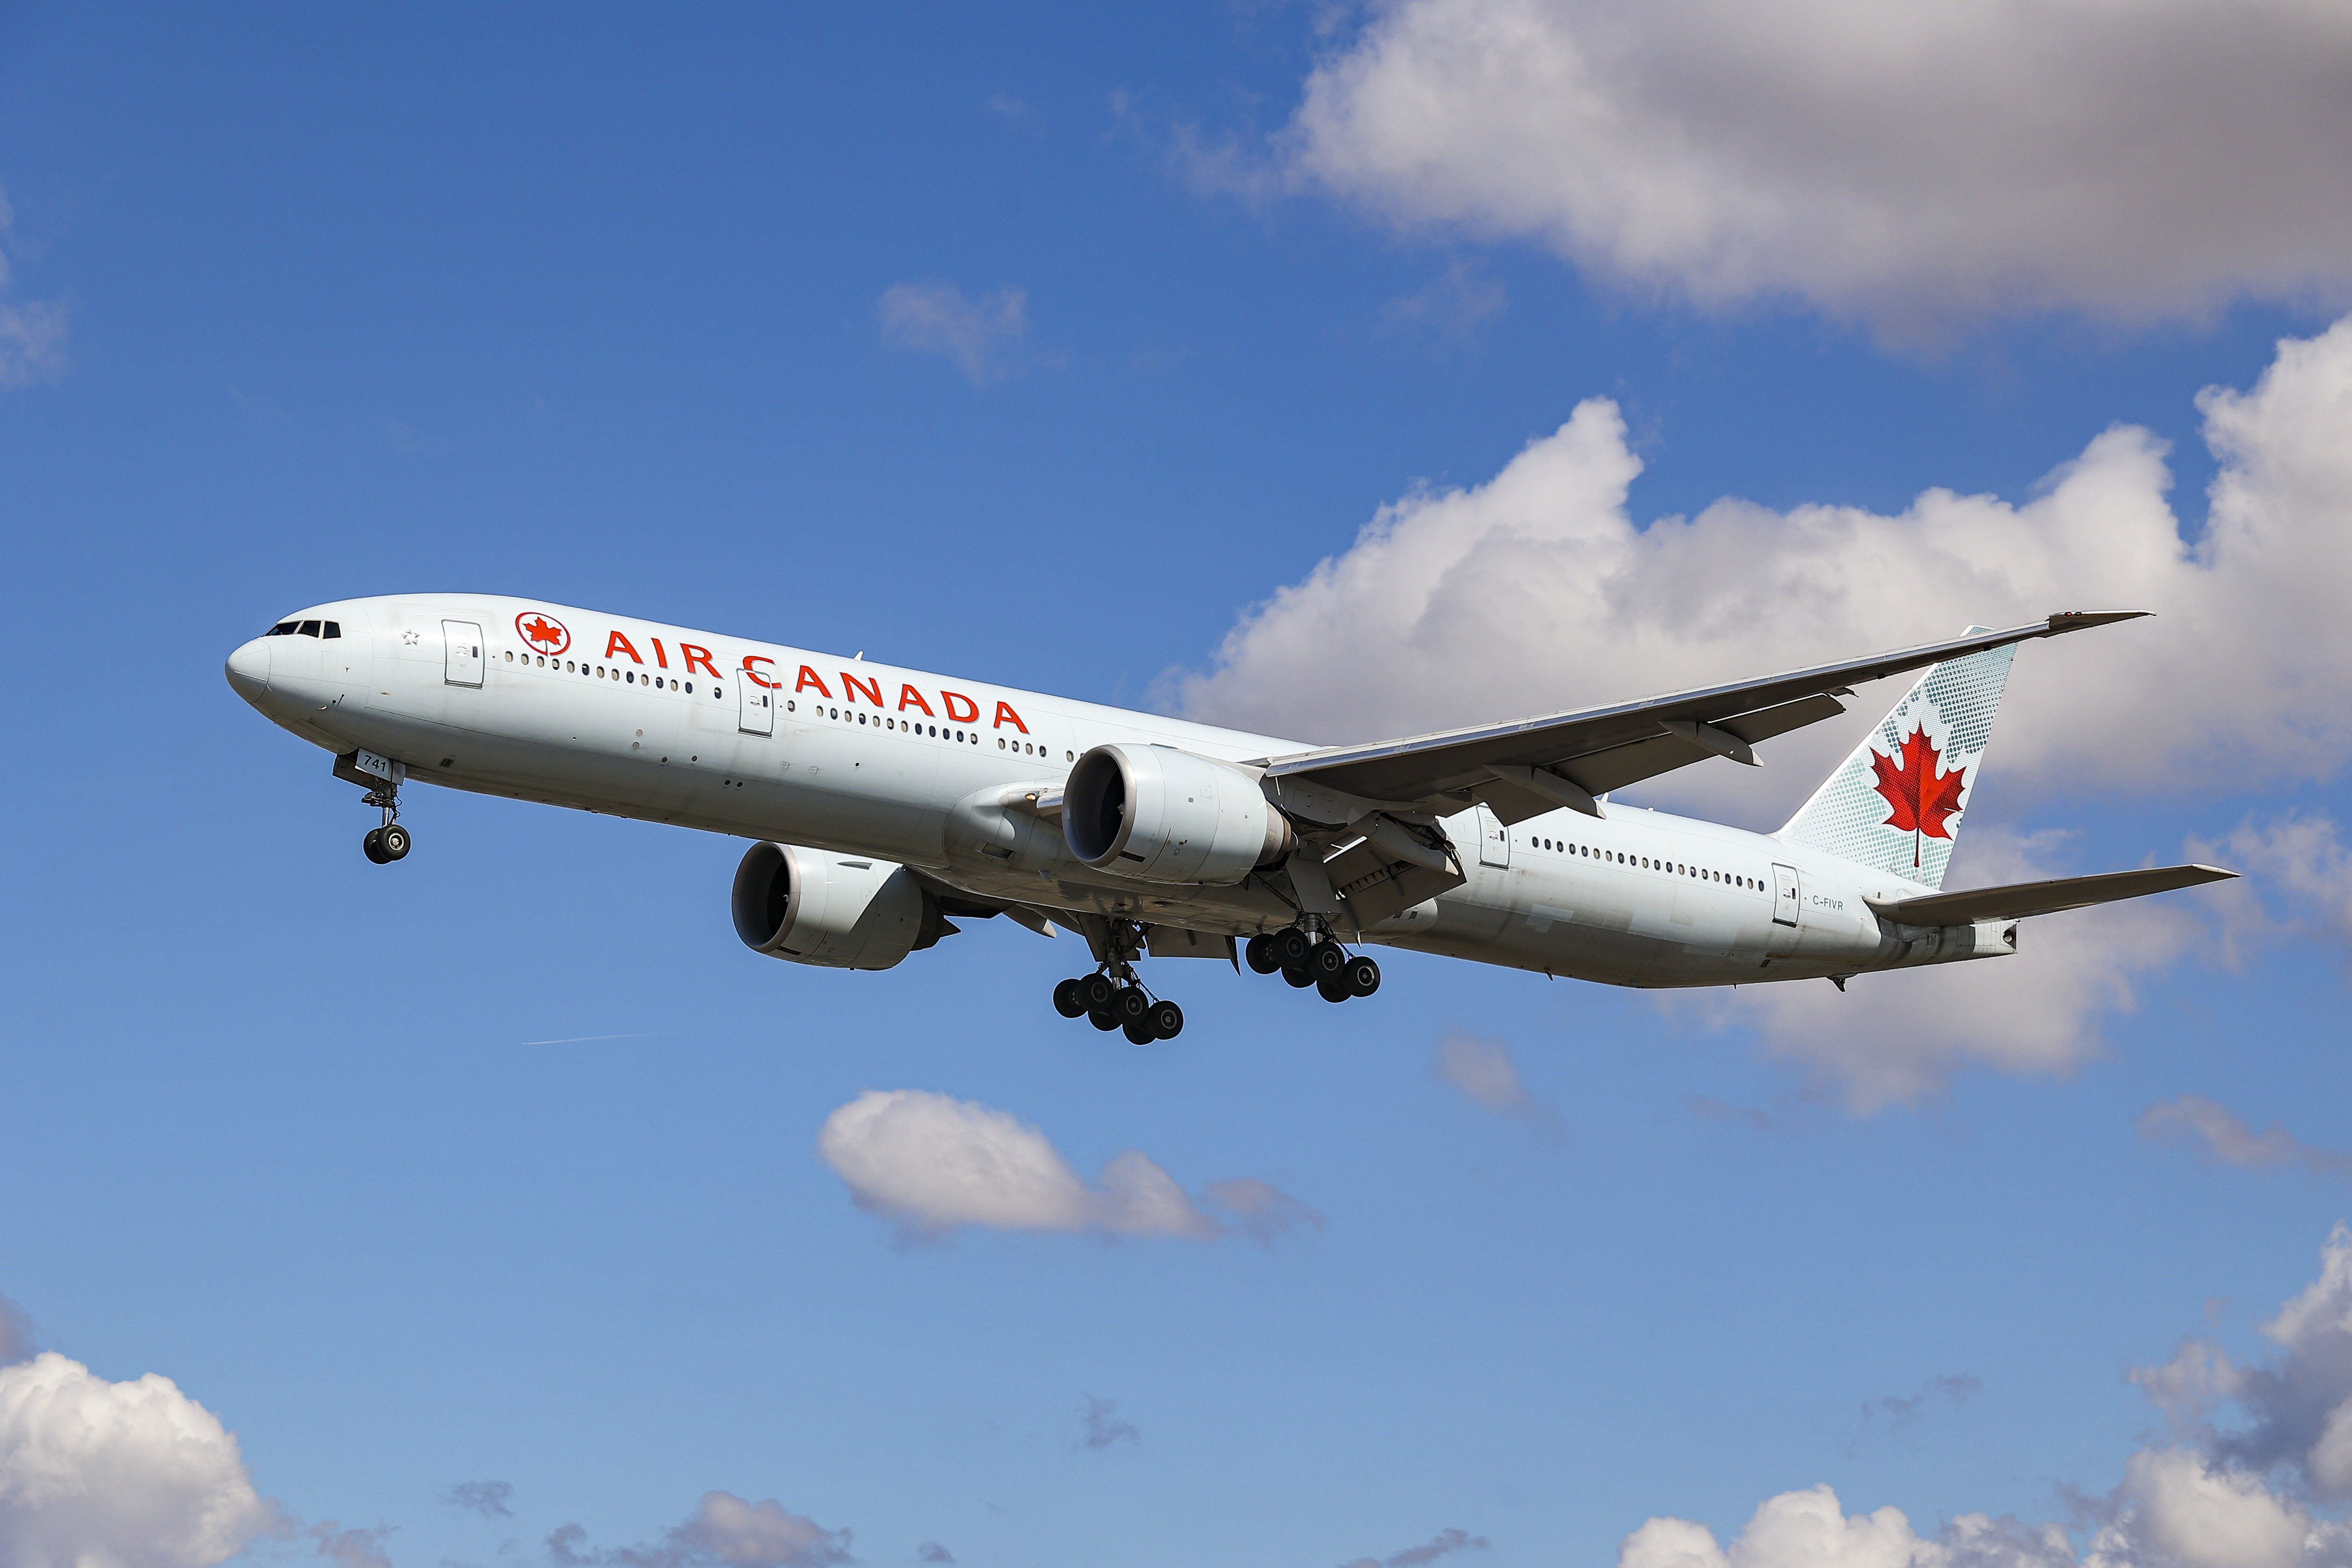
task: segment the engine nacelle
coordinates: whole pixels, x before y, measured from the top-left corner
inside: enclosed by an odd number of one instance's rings
[[[1265,797],[1258,777],[1244,769],[1162,745],[1103,745],[1081,756],[1065,783],[1062,820],[1066,842],[1074,857],[1095,868],[1160,883],[1230,885],[1286,853],[1293,839],[1288,823]]]
[[[895,966],[912,951],[930,946],[950,930],[936,902],[904,867],[887,861],[834,854],[796,846],[763,842],[753,846],[742,858],[734,879],[730,901],[735,928],[744,943],[759,952],[797,963],[845,969],[879,970]]]

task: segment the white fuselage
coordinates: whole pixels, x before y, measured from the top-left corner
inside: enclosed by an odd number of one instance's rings
[[[1233,763],[1305,751],[1304,743],[688,628],[504,596],[453,594],[355,598],[305,610],[294,621],[335,622],[341,637],[268,636],[243,645],[228,662],[233,687],[278,724],[337,754],[363,750],[404,763],[408,777],[460,789],[898,862],[975,896],[1224,935],[1280,929],[1294,911],[1264,889],[1150,886],[1089,867],[1071,855],[1055,824],[1003,809],[1025,786],[1055,793],[1075,760],[1104,742],[1165,745]],[[1884,924],[1866,903],[1927,891],[1903,879],[1752,832],[1612,803],[1602,820],[1565,810],[1503,827],[1481,806],[1446,819],[1468,881],[1360,933],[1367,941],[1599,982],[1651,988],[1830,976],[1972,955],[1948,937]]]

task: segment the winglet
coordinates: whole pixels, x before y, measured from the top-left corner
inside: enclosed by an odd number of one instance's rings
[[[2070,611],[2053,614],[2047,617],[2047,635],[2062,635],[2067,632],[2150,616],[2153,612],[2137,611],[2082,612]]]

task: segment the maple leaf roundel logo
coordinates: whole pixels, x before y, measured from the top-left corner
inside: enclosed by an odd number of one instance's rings
[[[538,612],[524,612],[517,616],[515,624],[518,633],[529,645],[541,653],[551,655],[561,654],[569,647],[571,639],[568,630],[559,620]]]
[[[1892,808],[1884,825],[1919,836],[1950,839],[1948,820],[1959,813],[1967,769],[1963,767],[1942,773],[1942,753],[1917,724],[1891,755],[1873,750],[1870,757],[1877,781],[1874,786]]]

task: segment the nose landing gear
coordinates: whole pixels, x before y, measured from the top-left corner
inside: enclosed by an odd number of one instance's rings
[[[343,759],[338,759],[338,775],[366,783],[370,785],[362,804],[379,808],[383,815],[382,825],[368,831],[363,839],[363,852],[371,862],[385,865],[404,858],[413,845],[410,833],[398,824],[398,790],[404,770],[399,763],[383,763],[386,773],[344,772]]]

